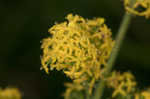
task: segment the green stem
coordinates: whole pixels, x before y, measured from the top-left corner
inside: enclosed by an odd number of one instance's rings
[[[107,78],[110,73],[112,69],[116,59],[118,55],[118,53],[120,49],[120,47],[124,39],[126,33],[128,29],[132,15],[128,13],[126,13],[124,17],[119,30],[118,33],[115,44],[114,48],[113,48],[111,53],[110,58],[108,61],[108,65],[106,69],[106,71],[104,75],[104,78]],[[97,88],[93,99],[101,99],[101,97],[102,97],[105,86],[105,80],[101,80],[100,83],[99,83]]]
[[[86,91],[86,99],[90,99],[90,97],[88,89]]]

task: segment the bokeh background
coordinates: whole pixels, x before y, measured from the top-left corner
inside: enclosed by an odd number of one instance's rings
[[[20,89],[24,99],[62,99],[61,95],[65,91],[64,82],[70,81],[63,73],[55,71],[48,75],[43,71],[40,70],[41,65],[40,62],[40,56],[42,55],[42,51],[40,48],[40,41],[44,38],[48,36],[48,29],[56,22],[60,22],[64,21],[65,16],[70,13],[78,14],[86,18],[101,17],[106,17],[106,24],[111,28],[113,33],[114,38],[116,34],[125,11],[124,10],[122,0],[38,0],[1,0],[0,3],[0,87],[4,88],[8,86],[12,87],[16,87]],[[135,17],[132,21],[128,33],[116,62],[114,69],[122,71],[131,71],[135,75],[138,82],[138,86],[143,89],[150,86],[150,24],[150,19],[146,19],[142,17]]]

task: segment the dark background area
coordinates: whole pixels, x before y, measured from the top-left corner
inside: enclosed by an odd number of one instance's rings
[[[47,75],[44,71],[40,71],[41,64],[40,63],[40,57],[42,52],[40,48],[40,41],[44,38],[48,36],[48,28],[52,26],[56,22],[60,22],[64,21],[65,16],[70,13],[78,14],[86,18],[101,17],[105,17],[107,25],[111,28],[113,33],[114,38],[116,34],[125,11],[124,10],[122,0],[45,0],[41,1],[35,0],[1,0],[0,3],[0,87],[4,88],[8,86],[16,87],[20,89],[22,93],[24,99],[61,99],[61,95],[65,89],[63,84],[69,80],[63,73],[54,71]],[[138,82],[140,88],[144,88],[150,85],[150,77],[149,79],[150,71],[150,19],[146,19],[143,17],[137,17],[133,19],[126,38],[122,47],[118,58],[117,59],[116,64],[114,68],[121,71],[131,71],[135,75]]]

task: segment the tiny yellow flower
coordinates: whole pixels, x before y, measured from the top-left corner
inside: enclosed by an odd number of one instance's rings
[[[122,83],[118,85],[120,86],[117,86],[116,90],[113,92],[112,97],[115,97],[120,94],[120,95],[124,96],[128,95],[127,94],[125,90],[123,90],[124,85],[125,87],[125,82],[120,82]]]
[[[124,0],[124,4],[125,8],[128,12],[133,14],[135,15],[142,16],[146,16],[144,17],[149,18],[150,16],[150,0],[136,0],[134,4],[133,1],[135,0]]]

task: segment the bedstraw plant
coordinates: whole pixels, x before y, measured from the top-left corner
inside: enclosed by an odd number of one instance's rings
[[[68,14],[66,17],[66,21],[61,23],[57,23],[48,30],[49,34],[49,37],[42,40],[42,44],[41,47],[43,51],[43,54],[41,58],[42,69],[44,69],[48,75],[53,70],[61,71],[73,81],[69,83],[65,83],[66,89],[63,95],[65,99],[150,99],[150,89],[144,90],[140,90],[137,85],[136,79],[131,72],[126,72],[122,73],[116,70],[112,70],[117,56],[121,46],[126,34],[131,21],[133,16],[143,16],[148,19],[150,16],[150,0],[124,0],[124,6],[126,10],[123,20],[118,31],[117,37],[113,40],[111,30],[105,23],[105,19],[100,17],[101,18],[86,19],[78,15]],[[110,94],[109,92],[105,97],[103,94],[105,89],[109,90]]]

